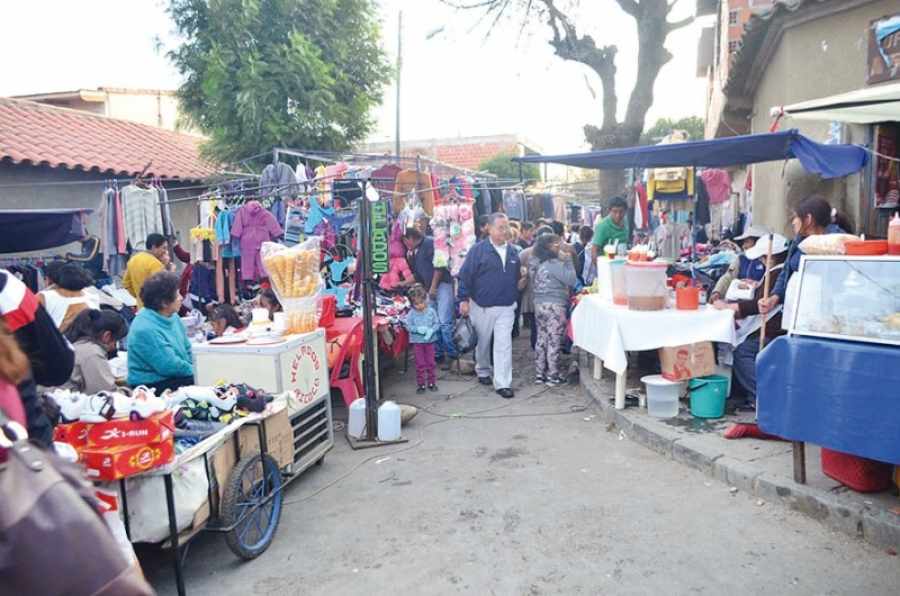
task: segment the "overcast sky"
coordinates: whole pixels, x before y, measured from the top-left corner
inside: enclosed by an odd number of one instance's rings
[[[498,25],[486,40],[484,26],[476,27],[478,12],[457,12],[435,0],[380,0],[385,48],[391,61],[396,59],[397,12],[403,10],[402,138],[408,139],[512,133],[521,134],[547,154],[585,149],[582,127],[587,122],[599,124],[600,105],[590,92],[600,93],[598,80],[587,68],[555,57],[548,43],[550,28],[537,22],[520,32],[521,19],[513,18]],[[0,21],[0,54],[6,57],[0,66],[0,96],[103,86],[170,89],[179,86],[179,77],[157,45],[157,38],[170,45],[172,27],[161,0],[34,0],[3,2]],[[667,46],[675,56],[657,80],[654,105],[647,125],[660,116],[703,115],[705,83],[695,77],[696,51],[699,27],[696,23],[670,36]],[[599,44],[618,44],[619,109],[623,112],[636,69],[634,21],[618,9],[614,0],[590,0],[574,15],[580,32],[593,34]],[[377,112],[378,126],[371,140],[393,140],[396,86],[391,82],[385,89],[385,101]],[[693,13],[694,0],[681,0],[673,18]]]

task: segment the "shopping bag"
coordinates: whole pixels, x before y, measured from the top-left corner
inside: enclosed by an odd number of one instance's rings
[[[477,335],[474,327],[469,317],[460,317],[455,324],[453,339],[459,354],[465,353],[471,351],[475,346],[477,342]]]

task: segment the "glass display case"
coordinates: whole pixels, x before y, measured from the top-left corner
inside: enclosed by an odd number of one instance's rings
[[[789,297],[786,301],[790,322],[788,329],[791,334],[823,337],[900,346],[900,257],[803,256],[795,289],[789,287]]]

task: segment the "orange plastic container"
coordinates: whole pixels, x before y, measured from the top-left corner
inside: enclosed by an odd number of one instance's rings
[[[845,242],[844,246],[846,255],[851,256],[873,256],[884,255],[888,253],[888,242],[885,240],[857,240]]]
[[[888,227],[888,254],[895,255],[900,255],[900,214],[895,213],[894,217],[891,220]]]
[[[675,290],[676,298],[676,308],[680,310],[697,310],[699,307],[699,301],[700,289],[697,287],[692,287],[680,287]]]

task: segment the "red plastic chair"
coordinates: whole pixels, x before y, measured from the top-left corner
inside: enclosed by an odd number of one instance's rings
[[[346,405],[348,406],[363,394],[363,385],[360,373],[360,362],[362,354],[363,340],[363,324],[360,320],[345,336],[331,372],[330,379],[331,388],[339,390]],[[342,376],[345,362],[349,364],[346,374]]]

